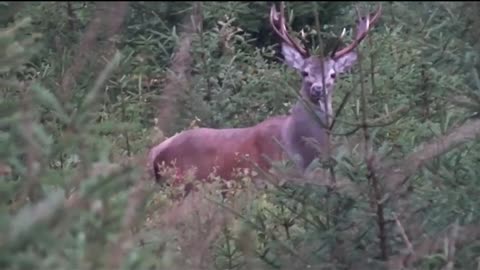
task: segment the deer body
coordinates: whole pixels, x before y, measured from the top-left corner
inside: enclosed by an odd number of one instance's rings
[[[163,164],[169,166],[174,165],[177,175],[180,181],[186,171],[192,168],[196,169],[195,175],[196,179],[207,179],[212,172],[224,179],[234,178],[236,169],[248,168],[253,169],[255,164],[265,170],[270,169],[271,165],[270,161],[278,161],[289,157],[293,158],[298,169],[303,172],[318,154],[317,150],[309,141],[315,141],[323,151],[329,142],[328,125],[331,121],[332,113],[332,97],[337,75],[346,72],[353,66],[357,59],[357,55],[354,49],[366,35],[370,25],[377,21],[381,12],[381,6],[377,9],[376,13],[360,19],[357,25],[357,34],[354,42],[342,50],[333,53],[327,58],[312,56],[301,46],[297,44],[287,32],[282,4],[280,13],[272,6],[270,17],[270,22],[278,36],[282,39],[282,53],[287,64],[298,71],[302,77],[302,86],[300,92],[301,99],[294,106],[289,115],[272,117],[252,127],[223,129],[200,128],[184,131],[168,139],[151,149],[149,156],[149,165],[157,180],[160,180],[159,165]],[[314,112],[308,110],[304,103],[309,103]]]
[[[252,168],[252,162],[267,171],[271,166],[270,161],[278,161],[285,158],[285,154],[297,158],[296,163],[302,172],[316,156],[316,151],[304,138],[312,139],[323,145],[327,144],[327,134],[325,129],[318,125],[311,125],[315,120],[315,116],[308,112],[301,102],[297,102],[292,111],[291,115],[283,115],[270,118],[252,127],[223,129],[200,128],[184,131],[166,140],[152,149],[149,154],[149,163],[153,165],[155,173],[160,174],[154,164],[159,164],[163,162],[167,164],[174,164],[180,176],[190,168],[195,167],[198,179],[206,179],[215,169],[215,174],[225,179],[235,177],[235,169]],[[323,115],[323,111],[316,111],[319,116]]]
[[[154,166],[154,170],[158,181],[158,168],[153,164],[159,164],[163,162],[169,165],[173,162],[179,175],[183,175],[185,171],[194,167],[197,179],[206,179],[213,171],[217,175],[225,179],[229,179],[233,177],[235,168],[250,168],[249,159],[255,162],[262,168],[268,168],[267,162],[259,156],[265,155],[272,159],[276,160],[280,159],[280,147],[271,138],[279,138],[280,133],[285,117],[282,116],[269,119],[253,127],[224,129],[198,128],[191,130],[186,130],[163,142],[151,150],[149,156],[149,163]]]

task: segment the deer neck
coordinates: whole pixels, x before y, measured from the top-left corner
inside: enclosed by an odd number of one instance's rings
[[[291,121],[292,125],[295,125],[297,131],[297,135],[302,136],[307,136],[311,138],[316,139],[318,143],[322,143],[325,139],[327,132],[328,121],[327,117],[327,113],[322,110],[318,104],[313,104],[312,102],[308,102],[308,105],[303,101],[298,100],[292,109],[291,116]]]
[[[329,138],[325,127],[319,122],[319,118],[324,123],[326,123],[327,115],[318,105],[312,105],[310,110],[305,103],[299,100],[293,107],[290,115],[282,132],[283,142],[286,150],[290,157],[294,159],[300,170],[304,171],[312,161],[325,151],[328,146]]]

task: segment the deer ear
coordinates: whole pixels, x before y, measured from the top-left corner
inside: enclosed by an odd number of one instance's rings
[[[357,53],[353,51],[344,55],[340,58],[335,61],[335,65],[334,66],[336,72],[339,73],[344,73],[349,71],[357,61]]]
[[[297,70],[301,71],[304,65],[305,60],[303,56],[296,49],[285,43],[282,43],[282,53],[284,57],[286,63],[291,67]]]

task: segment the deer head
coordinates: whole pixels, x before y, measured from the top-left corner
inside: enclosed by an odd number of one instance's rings
[[[289,36],[284,15],[284,4],[282,1],[279,13],[273,4],[270,13],[270,22],[275,32],[282,40],[281,45],[282,53],[287,64],[298,71],[302,76],[302,85],[301,94],[318,106],[318,108],[329,116],[332,116],[332,96],[335,83],[338,75],[347,72],[357,62],[357,54],[355,49],[366,36],[371,26],[377,22],[381,14],[381,4],[374,13],[362,17],[356,9],[359,16],[356,27],[356,33],[354,41],[349,45],[342,49],[333,51],[329,57],[325,58],[318,56],[310,55],[309,51],[300,44],[295,41],[294,37]]]

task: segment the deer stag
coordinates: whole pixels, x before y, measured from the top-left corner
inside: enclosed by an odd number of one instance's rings
[[[279,13],[273,4],[270,13],[270,22],[275,32],[281,40],[281,49],[285,62],[300,73],[302,77],[302,84],[300,92],[301,99],[311,104],[315,115],[305,107],[304,103],[300,99],[292,108],[289,115],[271,117],[252,127],[220,129],[200,128],[184,131],[164,141],[150,150],[148,160],[151,172],[155,174],[156,182],[160,181],[159,164],[174,165],[177,176],[177,180],[182,178],[186,170],[194,167],[196,171],[195,178],[206,180],[212,172],[224,179],[233,179],[236,168],[246,168],[253,169],[253,163],[262,169],[268,171],[271,166],[271,161],[278,161],[286,158],[285,154],[291,157],[296,157],[295,164],[303,172],[316,156],[318,150],[304,139],[316,140],[318,145],[325,147],[329,142],[328,129],[325,124],[331,123],[332,111],[332,97],[335,84],[338,75],[348,71],[357,60],[355,49],[364,38],[372,25],[377,22],[381,14],[381,4],[375,12],[365,17],[360,17],[357,22],[356,35],[354,41],[343,49],[333,51],[329,57],[311,56],[309,52],[299,44],[288,34],[284,14],[284,7],[283,2]]]

